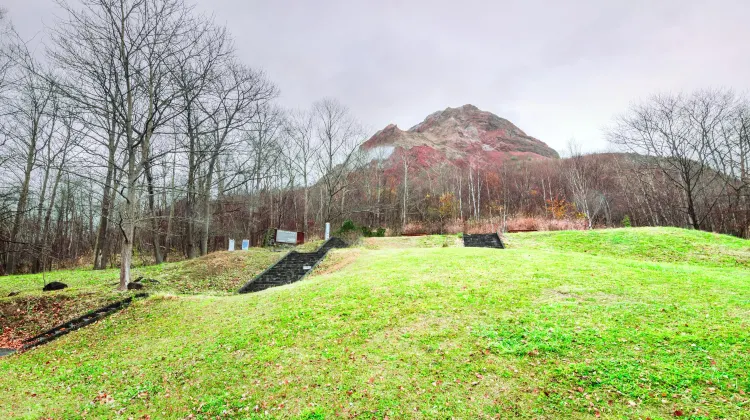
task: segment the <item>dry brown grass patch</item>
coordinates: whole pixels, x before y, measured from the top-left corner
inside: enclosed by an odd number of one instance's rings
[[[328,253],[324,259],[315,269],[313,275],[319,275],[328,274],[342,269],[353,263],[359,258],[361,251],[357,249],[342,249],[340,250],[333,250]]]

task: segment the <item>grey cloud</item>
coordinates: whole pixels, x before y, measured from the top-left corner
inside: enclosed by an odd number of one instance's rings
[[[743,91],[750,88],[750,24],[750,1],[719,1],[602,1],[598,0],[558,1],[280,1],[198,0],[197,10],[213,14],[218,22],[227,24],[236,39],[239,52],[245,63],[265,69],[282,90],[281,105],[302,108],[325,95],[339,98],[374,132],[392,122],[407,129],[435,110],[471,103],[515,122],[521,129],[560,150],[572,136],[590,150],[605,148],[601,128],[633,101],[660,90],[687,90],[721,85]],[[11,18],[25,36],[31,36],[54,22],[55,5],[52,0],[5,0]]]

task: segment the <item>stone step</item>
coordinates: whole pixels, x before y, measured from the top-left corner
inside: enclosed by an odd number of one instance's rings
[[[304,277],[311,269],[316,264],[325,257],[326,253],[333,248],[339,248],[348,246],[345,242],[338,238],[331,238],[322,245],[317,251],[308,253],[303,253],[292,251],[267,270],[254,278],[240,289],[239,293],[257,292],[272,287],[295,282]]]

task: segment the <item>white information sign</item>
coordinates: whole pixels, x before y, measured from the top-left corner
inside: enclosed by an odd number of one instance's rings
[[[235,240],[233,239],[229,239],[229,242],[228,251],[234,251],[235,249]]]
[[[242,244],[242,250],[248,250],[249,248],[249,240],[247,239],[243,239]]]
[[[292,231],[276,230],[276,242],[279,243],[296,244],[297,240],[297,232]]]
[[[325,225],[325,240],[328,240],[330,237],[330,223],[327,222]]]

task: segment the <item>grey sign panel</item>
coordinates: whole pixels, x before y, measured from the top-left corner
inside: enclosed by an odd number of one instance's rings
[[[297,240],[297,232],[281,230],[276,230],[276,242],[281,243],[296,244]]]

